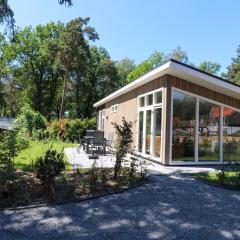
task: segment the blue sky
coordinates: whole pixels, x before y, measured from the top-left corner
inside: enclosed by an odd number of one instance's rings
[[[240,33],[239,29],[240,17],[239,11],[240,7],[240,1],[236,0],[203,0],[199,1],[195,0],[94,0],[73,0],[74,6],[70,8],[58,5],[57,0],[9,0],[9,2],[15,12],[16,21],[18,26],[22,27],[30,25],[44,24],[50,21],[57,21],[66,22],[79,16],[91,18],[90,25],[92,25],[100,35],[100,40],[97,41],[97,45],[105,47],[115,61],[127,57],[133,59],[137,64],[145,59],[156,50],[162,51],[166,53],[177,46],[181,46],[188,54],[190,61],[196,64],[204,60],[209,60],[221,63],[223,72],[231,60],[231,58],[235,56],[237,47],[240,43]]]

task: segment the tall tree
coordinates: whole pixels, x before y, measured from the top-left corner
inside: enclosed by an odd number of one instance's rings
[[[64,77],[62,94],[60,112],[60,120],[63,116],[64,110],[64,106],[67,89],[68,82],[70,78],[70,73],[74,66],[78,65],[78,80],[80,83],[86,69],[86,65],[90,56],[90,50],[89,41],[94,41],[99,38],[94,28],[88,26],[89,18],[78,18],[71,21],[67,24],[65,29],[61,35],[58,45],[59,49],[59,60],[62,64],[64,72]]]
[[[14,77],[17,79],[18,85],[21,91],[21,101],[30,104],[33,109],[40,112],[45,115],[50,119],[56,98],[57,90],[62,82],[62,73],[61,67],[55,65],[55,58],[56,58],[58,49],[53,47],[58,40],[60,35],[64,28],[64,25],[60,23],[50,23],[46,25],[39,25],[34,29],[30,27],[19,30],[16,33],[13,41],[9,43],[9,51],[17,55],[12,60],[12,65],[15,66]]]
[[[77,111],[79,117],[86,117],[91,116],[94,111],[93,106],[94,102],[99,100],[103,97],[107,95],[121,87],[121,81],[118,75],[117,69],[114,62],[111,58],[108,52],[103,47],[92,46],[90,50],[91,55],[87,71],[86,72],[84,78],[80,87],[80,95],[75,94],[74,101],[68,101],[78,105],[74,107]],[[77,86],[74,85],[75,93],[77,90]]]
[[[16,33],[15,32],[15,24],[14,13],[9,4],[9,1],[7,0],[0,0],[0,24],[6,24],[7,29],[11,31],[12,34]],[[63,5],[64,3],[67,6],[72,6],[72,0],[58,0],[59,4]]]
[[[227,68],[227,72],[222,76],[224,77],[230,81],[232,81],[240,85],[240,44],[237,49],[236,54],[237,56],[233,58],[232,57],[232,62]]]
[[[204,61],[199,64],[199,69],[200,69],[211,74],[217,75],[220,70],[221,66],[220,64],[209,61]]]
[[[127,82],[127,77],[130,72],[133,71],[133,70],[136,66],[133,60],[132,60],[128,58],[124,58],[124,59],[115,62],[115,65],[117,69],[121,84],[121,86],[124,86]]]
[[[177,47],[174,49],[168,54],[167,55],[165,58],[166,60],[164,61],[167,61],[171,59],[175,59],[176,60],[184,63],[188,63],[188,57],[187,52],[183,50],[179,45],[178,47]]]
[[[163,53],[161,52],[156,51],[152,54],[151,54],[149,58],[136,66],[136,68],[135,68],[129,73],[127,78],[128,82],[130,82],[136,79],[160,65],[165,62],[165,57]]]

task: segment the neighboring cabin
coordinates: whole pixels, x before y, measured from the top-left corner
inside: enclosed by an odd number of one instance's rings
[[[13,124],[14,120],[13,118],[1,117],[0,120],[0,131],[8,130],[12,130],[13,128]]]
[[[233,161],[240,160],[240,86],[213,75],[209,74],[191,66],[181,63],[175,60],[174,59],[148,73],[94,104],[94,107],[98,108],[98,129],[104,131],[106,139],[110,137],[114,131],[111,122],[121,122],[123,116],[133,123],[133,130],[134,142],[136,154],[159,162],[166,165],[218,164],[225,161]]]

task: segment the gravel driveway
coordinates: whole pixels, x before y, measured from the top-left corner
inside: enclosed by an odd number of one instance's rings
[[[54,206],[41,207],[32,209],[13,211],[7,210],[0,212],[0,240],[12,239],[16,240],[23,239],[39,240],[56,239],[97,239],[95,240],[127,239],[131,240],[138,239],[160,239],[195,240],[199,239],[208,240],[235,239],[240,239],[240,192],[226,190],[211,186],[206,185],[186,175],[176,175],[156,176],[152,176],[150,183],[118,195],[114,195],[81,203],[76,203]]]

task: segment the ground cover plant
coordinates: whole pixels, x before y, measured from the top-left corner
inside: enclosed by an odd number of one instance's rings
[[[221,165],[215,172],[211,172],[199,173],[194,174],[195,177],[200,180],[226,188],[238,190],[240,190],[240,163],[238,162],[236,162],[231,165],[227,166]]]

